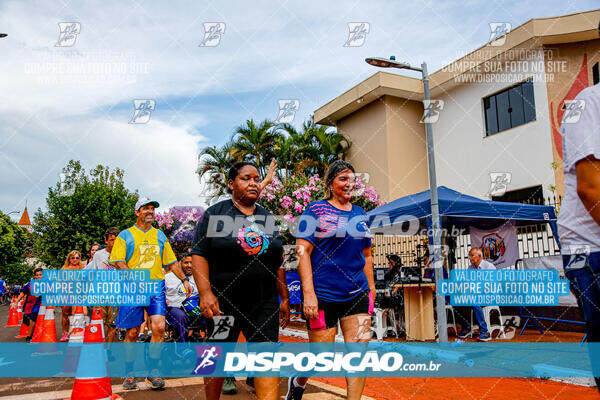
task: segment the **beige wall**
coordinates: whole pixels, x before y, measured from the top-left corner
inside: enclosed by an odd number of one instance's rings
[[[419,122],[423,114],[423,104],[419,101],[410,101],[396,97],[386,96],[385,101],[387,113],[387,121],[388,143],[387,152],[390,162],[389,187],[389,201],[408,195],[420,192],[429,189],[428,176],[427,153],[425,125]]]
[[[347,160],[353,164],[357,172],[366,172],[370,174],[369,185],[373,186],[386,202],[391,201],[403,196],[416,193],[428,189],[428,184],[425,129],[424,125],[419,123],[423,110],[422,103],[388,96],[384,96],[337,122],[338,131],[351,139],[352,145]]]

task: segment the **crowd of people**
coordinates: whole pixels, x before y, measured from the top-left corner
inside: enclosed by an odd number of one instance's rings
[[[158,202],[143,198],[135,204],[136,223],[128,229],[107,228],[104,237],[105,246],[93,243],[86,262],[78,251],[70,251],[62,269],[148,269],[152,279],[161,280],[161,291],[145,306],[102,307],[108,342],[115,341],[117,328],[125,330],[124,342],[136,342],[146,326],[153,342],[164,342],[166,325],[171,327],[173,340],[185,342],[195,330],[207,342],[237,342],[241,333],[248,342],[279,342],[279,329],[286,327],[290,319],[289,295],[283,263],[283,246],[280,231],[269,229],[264,222],[274,216],[259,204],[259,195],[272,176],[274,163],[263,181],[256,166],[250,162],[237,162],[230,168],[227,181],[230,197],[209,207],[197,223],[193,241],[188,251],[177,259],[164,233],[152,226]],[[323,199],[310,203],[300,218],[296,246],[302,290],[302,308],[310,342],[334,342],[339,323],[345,342],[365,342],[371,339],[371,315],[376,294],[373,272],[372,244],[364,209],[352,203],[355,171],[351,164],[338,159],[329,165],[326,175],[326,193]],[[600,95],[597,86],[584,90],[578,97],[588,102],[581,124],[566,127],[565,153],[566,193],[559,221],[560,235],[563,242],[565,271],[582,306],[586,322],[588,341],[598,341],[598,291],[597,278],[600,267],[600,212],[596,206],[600,200],[600,137],[598,116]],[[9,291],[19,292],[19,300],[25,298],[24,323],[28,324],[30,338],[40,305],[41,299],[30,294],[31,282],[10,288],[0,277],[0,301],[5,301]],[[257,377],[253,382],[259,399],[279,399],[279,377]],[[214,235],[212,217],[230,217],[243,224],[226,235]],[[151,366],[148,378],[153,388],[162,388],[165,382],[160,376],[160,353],[150,351],[149,358]],[[287,384],[286,400],[302,399],[308,377],[290,377]],[[221,397],[225,377],[205,379],[206,398],[212,400]],[[365,385],[365,378],[347,376],[348,399],[360,399]],[[126,355],[126,376],[123,385],[127,390],[138,387],[132,370],[136,353],[132,349]],[[470,268],[491,269],[496,267],[482,258],[481,250],[474,248],[469,252]],[[490,339],[481,307],[473,306],[472,310],[479,327],[479,340],[486,341]],[[73,306],[63,306],[61,341],[68,340],[69,317],[74,311]],[[469,318],[464,316],[458,337],[465,337],[471,333]],[[398,272],[398,260],[390,259],[390,277]],[[315,229],[305,229],[310,219],[319,221]],[[41,279],[42,268],[35,268],[33,279]],[[227,330],[220,329],[222,320],[227,320]],[[356,226],[349,226],[348,221],[359,221]],[[600,368],[593,359],[595,374]]]

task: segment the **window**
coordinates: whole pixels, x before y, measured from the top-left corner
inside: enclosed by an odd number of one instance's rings
[[[483,99],[486,128],[486,136],[494,134],[535,120],[535,106],[533,88],[533,82],[528,80]]]
[[[493,201],[509,202],[539,205],[545,205],[544,196],[542,185],[505,192],[504,196],[492,196]],[[517,227],[517,234],[533,233],[538,232],[547,232],[547,224],[528,226],[521,227]],[[549,203],[551,205],[557,206],[555,204]]]
[[[541,185],[537,186],[505,192],[505,194],[501,196],[492,196],[492,200],[495,201],[509,202],[530,204],[543,205],[544,203],[543,190]]]

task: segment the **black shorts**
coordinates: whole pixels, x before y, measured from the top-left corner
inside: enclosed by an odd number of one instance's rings
[[[30,322],[31,322],[35,323],[37,319],[38,313],[39,312],[34,312],[36,313],[23,314],[23,323],[28,326],[29,326]]]
[[[369,308],[369,290],[368,290],[361,293],[353,299],[342,302],[329,302],[319,299],[318,300],[318,309],[323,310],[325,319],[326,329],[337,327],[339,319],[358,314],[368,314]],[[306,320],[307,329],[311,331],[309,320],[304,316]]]
[[[266,305],[250,312],[241,312],[240,310],[220,308],[224,315],[210,319],[206,319],[207,337],[207,342],[237,342],[240,332],[244,334],[247,342],[270,342],[277,343],[279,339],[279,304],[276,303],[271,305]]]

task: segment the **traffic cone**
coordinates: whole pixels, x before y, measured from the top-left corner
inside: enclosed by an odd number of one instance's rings
[[[56,376],[72,376],[75,374],[79,360],[81,351],[81,347],[84,342],[85,326],[85,319],[82,306],[76,306],[75,313],[70,329],[69,338],[62,371]]]
[[[103,316],[102,312],[100,308],[94,308],[92,312],[92,314],[90,324],[91,325],[93,324],[98,325],[101,332],[102,342],[105,342],[106,337],[105,334],[104,329]]]
[[[17,314],[19,323],[21,323],[23,319],[22,307],[24,299],[21,300],[21,301],[17,303]]]
[[[15,327],[19,326],[18,313],[16,305],[16,298],[13,297],[13,298],[9,307],[9,316],[7,324],[5,327]]]
[[[85,318],[82,306],[75,306],[75,313],[72,319],[70,324],[69,335],[69,343],[70,341],[70,337],[74,334],[82,337],[81,343],[83,339],[86,324],[85,322]]]
[[[42,330],[39,337],[38,342],[39,343],[37,352],[32,354],[36,356],[54,354],[58,353],[57,337],[56,330],[54,314],[54,306],[47,306],[45,313]]]
[[[37,318],[36,317],[36,322],[33,335],[32,336],[31,343],[39,342],[39,338],[42,331],[43,326],[43,322],[45,318],[45,311],[46,307],[44,305],[40,305]]]
[[[15,338],[23,338],[27,337],[29,326],[24,324],[25,323],[21,322],[21,327],[19,333]]]
[[[39,342],[42,343],[53,343],[57,342],[57,338],[55,322],[54,313],[54,306],[47,306],[45,311],[45,315],[43,323],[42,331],[40,335]]]
[[[113,393],[108,372],[106,351],[104,347],[104,341],[102,325],[102,314],[99,309],[95,309],[92,316],[92,320],[85,330],[84,341],[70,400],[114,400],[123,398]]]

